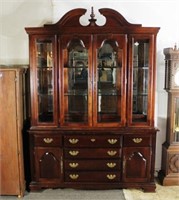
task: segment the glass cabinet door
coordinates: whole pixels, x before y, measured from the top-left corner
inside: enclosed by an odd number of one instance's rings
[[[151,124],[150,119],[152,119],[153,111],[153,106],[155,106],[151,104],[152,100],[151,97],[151,93],[153,90],[153,82],[152,78],[153,64],[153,60],[151,57],[152,48],[151,50],[152,43],[152,39],[150,37],[146,38],[143,38],[133,37],[131,42],[132,44],[131,52],[130,56],[132,57],[132,61],[129,65],[130,69],[130,81],[131,79],[130,85],[131,103],[129,104],[130,112],[132,116],[130,120],[130,116],[129,115],[130,123],[132,124],[136,124],[134,125],[140,124],[149,125],[150,122]]]
[[[89,118],[90,114],[89,109],[91,109],[89,105],[90,105],[89,86],[89,76],[90,78],[89,71],[90,73],[89,64],[89,49],[90,37],[88,36],[80,37],[76,37],[72,38],[71,36],[64,36],[61,45],[63,49],[62,54],[63,59],[62,68],[63,89],[62,100],[62,105],[63,112],[61,122],[62,120],[62,124],[70,124],[74,126],[74,124],[84,124],[89,125],[91,120]]]
[[[54,80],[54,67],[55,69],[54,62],[54,38],[47,38],[43,37],[45,38],[36,38],[35,40],[35,44],[36,54],[34,62],[35,62],[35,67],[34,65],[36,77],[37,78],[32,81],[38,80],[34,83],[37,96],[35,97],[35,101],[38,102],[36,110],[37,119],[37,123],[42,124],[40,123],[50,124],[52,124],[51,125],[55,123],[55,116],[54,109],[55,111],[54,103],[55,99],[54,98],[55,94],[54,93],[54,89],[55,85]]]
[[[94,100],[95,104],[94,109],[94,123],[98,126],[108,126],[121,125],[125,123],[125,84],[123,84],[125,81],[125,52],[126,48],[125,37],[126,36],[117,35],[110,37],[97,36],[97,47],[96,45],[97,50],[94,52],[97,52],[96,59],[96,67],[94,70],[94,78],[97,80],[94,80]]]

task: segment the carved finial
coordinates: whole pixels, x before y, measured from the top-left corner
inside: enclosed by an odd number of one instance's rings
[[[95,21],[96,22],[93,6],[92,8],[91,6],[91,14],[90,15],[91,19],[89,19],[90,23],[89,25],[92,26],[96,25]]]
[[[175,50],[177,50],[177,44],[175,42],[174,49]]]

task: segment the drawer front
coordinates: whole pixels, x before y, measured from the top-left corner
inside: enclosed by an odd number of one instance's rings
[[[64,146],[67,147],[120,147],[121,143],[121,141],[120,136],[106,136],[100,135],[102,136],[88,135],[83,136],[81,135],[75,135],[71,136],[64,136]]]
[[[62,146],[62,140],[61,136],[55,136],[51,134],[47,135],[44,134],[43,136],[41,135],[34,135],[34,140],[35,146],[45,146],[54,147],[58,147]]]
[[[66,148],[64,151],[65,158],[82,158],[86,159],[93,158],[117,158],[121,157],[121,150],[118,148],[87,148],[82,149],[80,148]]]
[[[119,182],[120,180],[120,172],[100,172],[99,174],[99,171],[95,171],[93,172],[75,172],[77,173],[67,172],[65,174],[65,181],[68,182]]]
[[[131,146],[129,147],[134,146],[138,147],[143,146],[150,146],[152,145],[151,140],[152,142],[151,137],[150,135],[142,136],[144,135],[125,135],[124,138],[123,142],[123,146]]]
[[[90,160],[65,160],[64,164],[65,168],[65,170],[71,171],[86,170],[90,171],[95,170],[120,170],[121,168],[121,160],[119,159],[98,160],[94,160],[92,159]]]

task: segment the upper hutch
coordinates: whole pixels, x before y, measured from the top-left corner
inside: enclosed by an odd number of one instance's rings
[[[31,176],[30,190],[36,190],[41,188],[58,187],[89,188],[99,189],[106,188],[126,188],[131,187],[142,188],[146,191],[155,191],[154,176],[155,146],[157,130],[154,126],[155,82],[156,38],[159,28],[155,27],[143,27],[139,24],[131,24],[117,11],[105,8],[98,11],[106,18],[105,25],[97,26],[94,13],[92,9],[88,25],[84,26],[80,24],[80,17],[86,13],[86,9],[75,9],[68,12],[55,24],[48,24],[38,28],[26,28],[30,43],[30,76],[31,98],[31,124],[29,132],[30,136]]]

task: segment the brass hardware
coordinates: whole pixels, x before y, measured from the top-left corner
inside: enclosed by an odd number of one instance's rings
[[[53,138],[45,138],[43,139],[45,143],[49,144],[53,142]]]
[[[75,168],[78,167],[79,164],[77,163],[69,163],[69,165],[71,168]]]
[[[69,142],[72,144],[77,144],[79,140],[77,139],[71,138],[73,139],[69,139]]]
[[[112,156],[116,155],[117,151],[107,151],[107,154],[111,156]]]
[[[79,151],[69,151],[69,154],[73,156],[77,156],[79,153]]]
[[[114,168],[116,165],[116,163],[107,163],[106,165],[110,168]]]
[[[97,140],[93,138],[92,137],[91,142],[95,142]]]
[[[61,173],[63,172],[63,159],[61,155],[60,161]]]
[[[117,141],[117,139],[108,139],[108,143],[113,144],[115,144]]]
[[[77,174],[70,174],[69,177],[74,180],[78,179],[79,175]]]
[[[142,138],[133,138],[134,143],[138,143],[142,142]]]
[[[114,174],[108,174],[107,177],[109,180],[112,180],[116,178],[116,175]]]

